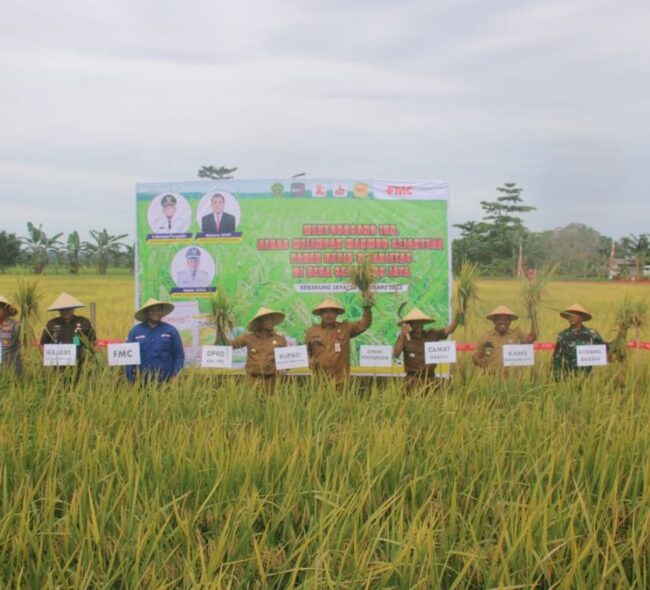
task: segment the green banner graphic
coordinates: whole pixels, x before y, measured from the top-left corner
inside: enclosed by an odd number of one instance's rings
[[[137,306],[152,298],[172,301],[177,309],[165,319],[179,328],[186,348],[188,364],[199,364],[202,345],[215,343],[215,329],[204,320],[216,291],[223,290],[236,304],[236,335],[241,333],[260,305],[287,313],[287,318],[278,328],[292,342],[303,343],[305,330],[319,319],[310,312],[325,297],[333,297],[347,309],[342,319],[359,319],[362,313],[361,296],[347,281],[350,266],[369,254],[378,274],[372,327],[354,340],[352,365],[357,365],[360,344],[394,344],[399,314],[416,306],[437,318],[436,326],[445,326],[449,317],[450,272],[448,234],[448,188],[447,183],[361,180],[269,179],[265,180],[232,180],[137,184]],[[235,351],[235,361],[239,367],[244,359]]]

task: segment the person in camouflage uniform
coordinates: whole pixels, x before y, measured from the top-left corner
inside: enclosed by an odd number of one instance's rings
[[[0,295],[0,342],[1,350],[0,371],[6,368],[12,369],[18,377],[22,374],[22,363],[20,347],[20,323],[12,318],[18,313],[18,309],[8,301],[5,297]]]
[[[559,313],[562,317],[568,320],[570,326],[558,334],[552,360],[552,364],[554,377],[558,380],[571,375],[580,374],[590,374],[592,366],[578,367],[576,347],[580,345],[601,345],[606,343],[597,331],[584,326],[583,323],[592,319],[592,315],[579,304],[574,304]]]

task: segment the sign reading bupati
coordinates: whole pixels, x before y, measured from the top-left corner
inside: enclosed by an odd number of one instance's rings
[[[309,362],[306,345],[299,345],[295,346],[279,347],[274,349],[274,354],[276,366],[276,370],[281,371],[283,370],[309,368]]]
[[[236,301],[242,302],[231,338],[243,333],[247,321],[258,307],[279,304],[288,317],[278,329],[296,342],[302,342],[313,308],[325,297],[335,297],[347,312],[340,319],[358,320],[362,315],[361,298],[349,282],[350,268],[369,255],[378,276],[375,296],[377,307],[372,327],[354,342],[352,364],[360,367],[359,345],[394,345],[396,320],[400,306],[423,305],[445,326],[449,318],[448,307],[450,289],[447,184],[428,182],[394,182],[358,179],[308,180],[303,179],[231,180],[137,184],[137,305],[151,297],[170,300],[176,304],[193,302],[197,313],[186,314],[193,325],[180,329],[188,364],[201,364],[202,346],[215,343],[214,329],[205,319],[217,288]]]
[[[76,365],[77,357],[77,346],[73,344],[45,344],[43,347],[43,366],[72,366]]]

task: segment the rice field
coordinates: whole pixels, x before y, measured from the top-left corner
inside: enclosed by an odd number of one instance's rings
[[[298,379],[285,382],[274,397],[261,396],[236,379],[185,371],[176,383],[159,388],[128,387],[117,368],[100,366],[73,382],[58,373],[40,370],[36,350],[31,351],[24,383],[0,376],[0,588],[650,588],[650,355],[647,351],[633,351],[625,365],[603,368],[588,379],[555,384],[548,377],[548,353],[539,352],[540,366],[505,379],[478,374],[463,356],[452,380],[436,395],[404,395],[397,381],[354,381],[348,389],[339,392]],[[45,277],[40,281],[48,302],[64,289],[86,302],[97,302],[99,337],[123,338],[132,323],[133,293],[130,277]],[[645,285],[552,282],[548,304],[540,310],[541,340],[551,340],[565,325],[556,310],[577,301],[594,313],[593,327],[611,339],[616,309],[627,293],[636,298],[646,296]],[[455,339],[470,342],[489,326],[481,317],[500,302],[520,312],[518,284],[506,281],[481,281],[477,310]],[[12,295],[15,277],[0,275],[0,294]]]

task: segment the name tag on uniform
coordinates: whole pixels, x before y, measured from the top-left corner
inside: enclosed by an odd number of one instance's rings
[[[334,345],[334,351],[337,352],[341,352],[342,348],[340,342],[336,341]]]
[[[212,368],[227,369],[232,368],[232,352],[233,350],[231,346],[222,346],[212,345],[208,346],[202,346],[201,368]]]
[[[141,361],[140,356],[140,347],[139,343],[113,343],[107,345],[108,357],[108,362],[109,366],[119,366],[140,365]]]
[[[599,366],[603,366],[607,365],[607,356],[606,345],[576,345],[577,363],[577,367]]]
[[[45,344],[43,347],[43,366],[72,366],[76,365],[77,357],[77,347],[73,344]]]
[[[360,367],[392,367],[392,346],[376,345],[360,345]]]
[[[306,345],[299,345],[297,346],[278,347],[274,349],[275,362],[277,371],[292,369],[309,368],[309,362]]]
[[[514,366],[512,367],[534,366],[534,348],[532,344],[512,344],[503,346],[503,365],[507,367]]]
[[[438,341],[436,342],[425,342],[425,364],[453,363],[457,362],[457,356],[456,341]]]

